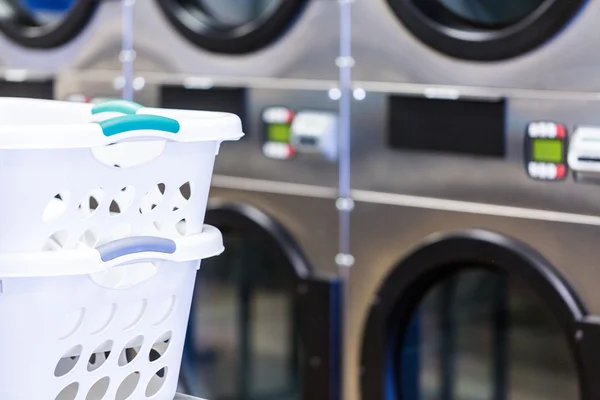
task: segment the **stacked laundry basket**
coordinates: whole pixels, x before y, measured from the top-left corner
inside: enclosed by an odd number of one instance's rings
[[[236,140],[243,136],[240,120],[232,114],[145,108],[133,103],[117,101],[94,105],[27,99],[0,99],[0,220],[0,399],[21,400],[172,400],[175,396],[196,271],[202,259],[220,254],[223,249],[221,234],[214,228],[203,224],[214,160],[222,141]]]

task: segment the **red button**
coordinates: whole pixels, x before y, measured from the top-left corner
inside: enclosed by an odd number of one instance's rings
[[[559,138],[565,138],[566,131],[564,126],[559,124],[557,124],[556,127],[556,137]]]
[[[288,158],[290,158],[294,156],[295,152],[295,148],[291,145],[288,144],[287,146],[288,152]]]
[[[565,175],[566,170],[564,165],[560,164],[559,164],[557,165],[556,166],[556,178],[559,179],[564,177]]]

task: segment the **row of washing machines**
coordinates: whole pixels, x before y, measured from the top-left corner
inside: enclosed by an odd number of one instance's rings
[[[242,117],[246,136],[240,143],[225,145],[216,166],[207,221],[223,230],[227,252],[205,264],[199,273],[181,381],[182,391],[213,400],[360,400],[592,400],[600,398],[600,321],[599,266],[600,206],[600,55],[595,46],[600,36],[600,3],[595,0],[355,0],[352,4],[352,185],[351,250],[354,261],[346,283],[338,279],[337,160],[340,42],[340,0],[137,0],[134,5],[135,99],[147,105],[235,112]],[[73,100],[120,96],[121,2],[113,0],[58,1],[40,0],[0,0],[0,95],[50,97]]]

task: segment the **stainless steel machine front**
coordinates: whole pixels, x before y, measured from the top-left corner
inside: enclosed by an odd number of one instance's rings
[[[593,399],[599,395],[595,377],[599,366],[590,354],[600,339],[596,316],[600,311],[600,296],[595,285],[600,275],[595,263],[600,254],[595,243],[600,230],[599,188],[593,148],[580,143],[591,143],[599,133],[598,98],[593,94],[571,97],[559,92],[530,92],[531,97],[516,96],[514,92],[490,91],[452,99],[426,96],[427,86],[420,86],[421,92],[370,93],[354,103],[353,140],[353,251],[356,261],[351,277],[346,364],[346,398],[375,400],[472,399]]]
[[[596,92],[600,90],[600,80],[596,72],[600,64],[600,56],[594,49],[600,29],[597,23],[600,13],[600,4],[594,1],[580,0],[444,0],[421,1],[417,0],[373,0],[356,2],[353,8],[353,47],[356,63],[353,72],[354,78],[368,86],[377,83],[417,83],[433,85],[470,86]]]
[[[228,0],[150,0],[137,2],[135,11],[136,17],[136,48],[139,55],[156,61],[146,71],[196,77],[238,77],[317,79],[335,79],[336,73],[335,60],[338,53],[338,5],[336,1],[326,0],[256,0],[250,1]]]

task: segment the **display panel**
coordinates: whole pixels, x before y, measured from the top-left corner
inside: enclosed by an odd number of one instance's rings
[[[267,129],[267,133],[268,141],[285,143],[289,143],[291,134],[291,128],[289,124],[270,124]]]
[[[534,161],[541,162],[547,162],[558,163],[563,161],[563,153],[564,155],[563,145],[562,141],[556,140],[534,139],[532,148],[533,152],[532,156]]]
[[[568,139],[567,129],[563,124],[546,121],[535,121],[528,125],[526,130],[524,147],[525,163],[527,174],[532,178],[537,180],[554,181],[560,181],[565,179],[567,175],[566,150]]]

